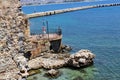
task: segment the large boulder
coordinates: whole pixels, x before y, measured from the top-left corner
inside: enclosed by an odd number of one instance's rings
[[[88,66],[92,64],[93,64],[93,60],[95,56],[92,52],[91,54],[91,51],[87,50],[81,50],[77,52],[76,53],[71,55],[69,61],[68,59],[68,64],[67,62],[68,66],[75,67],[79,68],[84,66]]]
[[[96,56],[89,50],[85,50],[83,49],[79,51],[74,54],[74,57],[77,58],[77,57],[80,58],[92,59]]]

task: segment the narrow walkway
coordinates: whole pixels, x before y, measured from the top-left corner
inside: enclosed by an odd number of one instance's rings
[[[31,39],[30,37],[31,41],[35,42],[34,41],[44,40],[48,40],[49,38],[50,41],[60,39],[62,38],[62,35],[54,34],[48,34],[50,35],[46,34],[43,34],[39,35],[31,35]]]
[[[120,6],[120,3],[114,3],[110,4],[102,4],[89,6],[85,6],[73,8],[62,9],[60,10],[55,10],[51,11],[41,12],[29,14],[27,14],[27,17],[30,18],[38,17],[45,16],[53,15],[63,13],[70,12],[74,11],[87,9],[96,8],[106,7],[115,6]]]

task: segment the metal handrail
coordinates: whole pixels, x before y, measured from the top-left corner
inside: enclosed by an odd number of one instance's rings
[[[62,35],[62,31],[59,27],[58,29],[49,29],[49,33],[46,31],[46,34],[54,34]],[[31,32],[31,35],[40,35],[45,33],[41,30],[43,29],[39,30],[40,31],[36,30],[36,32]]]

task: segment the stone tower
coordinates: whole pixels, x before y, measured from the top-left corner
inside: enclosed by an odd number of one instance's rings
[[[17,74],[19,71],[19,70],[17,66],[16,61],[14,59],[15,56],[19,54],[23,54],[25,51],[25,46],[27,46],[27,43],[26,38],[29,36],[28,21],[24,14],[21,11],[21,5],[19,1],[20,0],[0,0],[0,80],[16,80],[21,77]]]

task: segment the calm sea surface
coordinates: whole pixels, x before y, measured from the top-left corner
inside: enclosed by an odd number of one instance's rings
[[[59,70],[62,71],[62,75],[59,77],[55,79],[49,79],[43,76],[43,73],[37,74],[28,78],[30,80],[30,79],[35,80],[120,80],[120,6],[115,6],[117,7],[111,7],[97,8],[85,10],[76,11],[72,12],[54,15],[50,16],[34,18],[30,19],[31,28],[31,32],[38,32],[41,30],[42,24],[43,19],[49,21],[49,28],[51,29],[56,28],[60,25],[63,31],[63,43],[71,45],[73,48],[73,50],[71,54],[81,49],[88,49],[92,51],[96,56],[95,60],[93,61],[95,62],[93,66],[78,70],[67,69],[65,68]],[[32,13],[32,8],[35,7],[39,10],[43,11],[52,10],[57,8],[58,9],[69,7],[75,7],[81,5],[97,4],[100,2],[94,2],[96,3],[90,2],[79,2],[81,3],[77,3],[59,4],[48,5],[36,6],[29,6],[23,7],[23,11],[26,13]],[[114,1],[108,1],[110,2],[105,1],[99,3],[109,3]],[[75,79],[78,78],[80,79]]]

